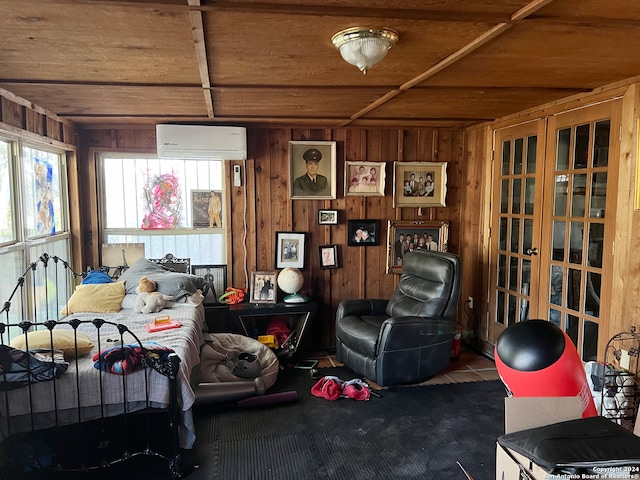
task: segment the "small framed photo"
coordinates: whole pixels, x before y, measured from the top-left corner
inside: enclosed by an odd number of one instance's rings
[[[320,269],[327,269],[338,268],[339,265],[338,260],[338,247],[335,243],[330,245],[323,245],[319,247],[319,251]]]
[[[394,162],[394,180],[393,207],[446,207],[447,176],[447,162]]]
[[[379,245],[380,224],[380,220],[371,220],[364,219],[360,220],[347,220],[347,230],[348,240],[347,244],[350,246],[368,246]]]
[[[336,141],[317,141],[313,142],[301,141],[289,141],[289,182],[291,199],[336,199]]]
[[[323,225],[338,225],[338,210],[318,210],[318,224]]]
[[[227,265],[191,265],[191,274],[195,275],[203,279],[203,287],[202,292],[204,296],[203,303],[208,304],[217,303],[220,296],[225,293],[227,286]]]
[[[421,249],[434,250],[446,252],[448,245],[449,224],[447,222],[429,221],[388,221],[388,248],[387,273],[402,273],[403,259],[406,253],[414,250]]]
[[[273,304],[277,303],[276,295],[277,275],[277,271],[252,271],[250,294],[249,302],[259,304]]]
[[[345,164],[345,187],[344,191],[346,196],[384,196],[385,184],[385,172],[386,162],[365,162],[347,161]]]
[[[298,268],[304,268],[306,233],[288,232],[276,232],[276,259],[275,264],[278,269],[289,267]]]
[[[222,215],[223,210],[222,199],[222,192],[211,190],[191,190],[191,204],[192,228],[222,228]]]

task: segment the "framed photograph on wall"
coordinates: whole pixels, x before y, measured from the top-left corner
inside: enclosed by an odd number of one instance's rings
[[[222,228],[222,214],[223,210],[222,199],[222,192],[211,190],[191,190],[191,202],[192,228]]]
[[[323,225],[338,225],[338,210],[318,210],[318,224]]]
[[[388,248],[387,273],[401,273],[403,259],[407,252],[418,249],[423,249],[441,251],[446,252],[448,247],[449,224],[447,222],[429,221],[388,221]]]
[[[289,141],[289,182],[291,199],[336,199],[336,141]]]
[[[203,287],[202,291],[204,298],[203,303],[208,304],[217,303],[220,296],[225,293],[227,286],[227,265],[191,265],[191,274],[195,275],[203,279]]]
[[[346,196],[384,196],[385,183],[386,171],[385,173],[386,162],[367,162],[347,161],[345,164],[345,185],[344,190]]]
[[[360,220],[348,220],[347,223],[348,246],[368,246],[379,245],[380,227],[380,220],[372,220],[362,219]]]
[[[278,269],[289,267],[304,269],[305,247],[306,233],[288,232],[276,232],[276,257],[275,264]]]
[[[250,295],[249,302],[257,304],[273,304],[277,303],[276,291],[277,277],[277,271],[254,271],[251,276]]]
[[[319,261],[321,269],[325,269],[338,268],[339,264],[338,259],[338,247],[335,243],[330,245],[325,245],[319,246]]]
[[[393,207],[446,207],[447,176],[447,162],[394,162],[394,174]]]

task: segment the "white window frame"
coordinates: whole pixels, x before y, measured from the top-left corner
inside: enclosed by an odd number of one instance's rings
[[[194,159],[177,159],[173,161],[199,162],[211,162],[220,163],[220,184],[215,186],[198,184],[198,189],[204,190],[211,189],[221,192],[223,203],[223,227],[203,228],[194,228],[190,223],[190,191],[181,191],[187,214],[187,220],[184,225],[178,228],[164,229],[143,229],[139,227],[120,227],[116,228],[107,226],[107,214],[105,206],[108,199],[108,190],[104,173],[104,162],[108,159],[150,159],[154,161],[163,161],[154,153],[136,153],[105,151],[95,152],[98,186],[98,211],[100,222],[100,229],[99,236],[101,246],[108,242],[106,237],[118,235],[123,237],[123,243],[145,243],[145,257],[150,258],[158,258],[170,253],[179,258],[187,257],[191,259],[191,265],[212,264],[227,264],[227,254],[228,232],[230,220],[227,215],[226,203],[227,199],[225,178],[226,172],[226,163],[218,160]],[[185,251],[162,242],[162,237],[170,237],[191,236],[187,240],[191,246],[197,237],[211,234],[219,236],[221,245],[211,249],[211,255],[219,255],[215,258],[199,259],[197,252],[201,250],[196,248],[196,252]],[[127,242],[127,237],[135,239]],[[144,242],[139,238],[144,237]]]

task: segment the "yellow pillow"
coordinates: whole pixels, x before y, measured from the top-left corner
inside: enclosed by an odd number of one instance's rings
[[[28,331],[26,335],[23,334],[13,339],[10,343],[12,347],[23,350],[26,349],[26,337],[28,336],[29,349],[51,349],[51,339],[49,330]],[[75,358],[74,334],[74,330],[65,330],[54,328],[53,332],[53,348],[57,350],[62,350],[66,359]],[[89,337],[85,334],[81,332],[77,332],[78,355],[84,355],[91,352],[94,346]]]
[[[124,282],[116,282],[105,284],[94,284],[78,285],[75,291],[61,312],[62,315],[83,312],[114,313],[120,311],[122,301],[125,295],[125,286]]]

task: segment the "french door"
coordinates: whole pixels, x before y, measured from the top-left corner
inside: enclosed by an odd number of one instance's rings
[[[606,193],[617,177],[615,159],[619,151],[618,134],[620,127],[620,101],[611,101],[495,132],[493,196],[491,226],[489,329],[489,341],[495,344],[500,333],[513,323],[535,318],[551,321],[567,333],[577,347],[583,361],[596,360],[603,347],[607,331],[606,312],[600,308],[610,297],[609,290],[612,260],[614,195],[608,201]]]
[[[491,257],[490,284],[492,288],[489,305],[489,341],[495,344],[499,335],[509,326],[517,322],[539,317],[538,312],[539,285],[538,278],[540,259],[542,203],[545,127],[546,121],[540,120],[505,129],[494,132],[494,162],[491,228]]]

